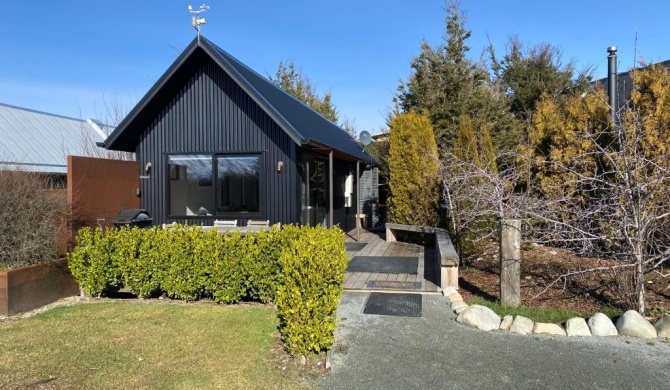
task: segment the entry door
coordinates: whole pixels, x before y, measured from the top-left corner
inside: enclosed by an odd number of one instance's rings
[[[314,156],[305,156],[302,166],[303,169],[301,177],[302,181],[302,189],[301,193],[302,197],[302,223],[312,226],[322,225],[327,226],[329,205],[328,196],[328,164],[327,160]]]

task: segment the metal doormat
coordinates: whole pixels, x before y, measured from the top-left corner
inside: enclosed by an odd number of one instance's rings
[[[406,294],[384,293],[371,293],[368,299],[363,312],[365,314],[387,315],[394,316],[417,317],[422,317],[422,294]]]
[[[346,251],[355,252],[357,252],[363,249],[367,244],[368,243],[358,243],[355,242],[351,243],[346,243],[345,245]]]
[[[411,274],[416,275],[418,268],[418,257],[392,257],[370,256],[354,256],[350,262],[347,269],[348,272],[365,272],[376,273],[399,274]]]
[[[421,282],[394,281],[382,281],[374,280],[372,281],[368,281],[367,288],[374,289],[404,290],[421,290]]]

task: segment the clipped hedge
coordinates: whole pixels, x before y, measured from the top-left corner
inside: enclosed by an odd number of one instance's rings
[[[346,256],[344,237],[338,230],[308,229],[298,236],[291,246],[286,247],[282,252],[279,260],[283,275],[283,282],[278,288],[276,301],[282,325],[284,342],[289,352],[294,355],[320,351],[328,348],[333,344],[336,321],[335,316],[343,285],[343,280],[348,261]]]
[[[104,238],[100,229],[82,228],[77,235],[77,246],[68,256],[68,263],[74,277],[85,292],[93,296],[103,296],[122,287],[139,296],[147,298],[165,294],[173,298],[185,300],[212,299],[220,303],[234,303],[246,299],[277,303],[285,347],[291,354],[304,354],[328,349],[334,341],[335,318],[336,310],[343,286],[343,279],[348,260],[345,253],[344,236],[341,230],[288,225],[282,228],[243,236],[237,233],[223,235],[215,230],[205,231],[196,226],[180,225],[168,230],[158,228],[144,229],[126,227],[106,230]]]

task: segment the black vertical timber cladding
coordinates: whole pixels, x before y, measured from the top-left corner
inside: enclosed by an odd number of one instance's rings
[[[376,168],[367,168],[362,171],[360,187],[361,199],[359,200],[361,213],[367,215],[367,222],[368,226],[362,226],[366,228],[376,226],[379,220],[378,212],[375,206],[379,201],[379,169],[375,167]]]
[[[192,224],[211,225],[215,217],[168,218],[167,153],[262,153],[263,168],[261,182],[262,215],[253,219],[269,219],[271,223],[299,223],[298,201],[295,196],[296,190],[296,144],[226,73],[211,60],[207,60],[200,68],[193,70],[192,76],[173,96],[142,134],[136,151],[143,175],[146,162],[152,162],[149,178],[141,179],[141,206],[149,211],[155,224],[186,221]],[[283,172],[277,172],[278,161],[283,161]],[[238,224],[245,225],[246,219],[238,218]]]

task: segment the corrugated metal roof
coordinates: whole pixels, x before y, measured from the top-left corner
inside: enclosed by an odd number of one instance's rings
[[[105,139],[104,134],[108,134],[114,129],[108,126],[96,124],[100,129],[95,128],[85,120],[66,117],[0,103],[0,164],[18,166],[38,172],[58,174],[67,174],[67,155],[83,155],[85,136],[94,142],[100,142]]]
[[[268,79],[262,76],[213,43],[201,37],[205,41],[211,45],[240,75],[253,88],[284,118],[299,135],[303,144],[314,142],[335,149],[362,160],[370,161],[371,158],[347,132],[277,86]]]
[[[277,123],[295,142],[301,145],[315,145],[333,149],[360,160],[374,161],[346,131],[319,114],[275,85],[271,81],[257,73],[201,35],[200,40],[195,39],[184,51],[152,88],[131,111],[108,138],[105,147],[112,150],[133,151],[139,141],[138,130],[145,127],[144,110],[151,110],[153,100],[165,98],[166,93],[175,93],[167,87],[189,60],[198,61],[203,57],[198,53],[201,49],[226,71]]]

